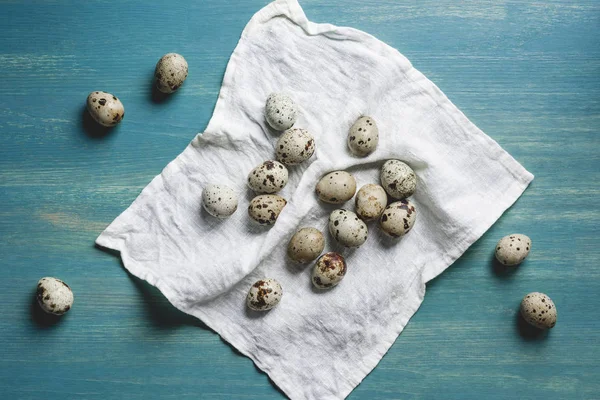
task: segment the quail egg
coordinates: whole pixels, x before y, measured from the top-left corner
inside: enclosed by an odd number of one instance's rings
[[[345,276],[347,269],[347,265],[343,256],[334,252],[328,252],[318,259],[312,271],[312,282],[315,287],[319,289],[327,289],[336,286]]]
[[[248,213],[250,217],[261,225],[273,225],[276,221],[280,213],[287,203],[285,199],[277,195],[271,194],[255,196],[251,201],[248,208]]]
[[[278,161],[286,165],[297,165],[309,159],[313,154],[315,150],[315,141],[311,134],[306,130],[298,128],[294,128],[286,131],[280,136],[276,144],[276,157]]]
[[[188,75],[188,64],[184,57],[176,53],[167,53],[158,62],[155,69],[155,85],[159,91],[167,94],[175,92],[184,82]]]
[[[531,247],[531,240],[528,236],[521,234],[512,234],[504,237],[497,243],[495,253],[496,259],[505,266],[514,266],[520,264],[529,254]]]
[[[267,99],[265,109],[265,119],[272,128],[278,131],[283,131],[289,129],[295,124],[297,117],[297,107],[293,100],[287,95],[279,93],[271,93]]]
[[[62,315],[69,311],[73,304],[74,298],[72,291],[66,283],[59,279],[51,277],[44,277],[38,281],[36,295],[37,301],[42,310],[49,314]]]
[[[253,169],[248,176],[248,185],[254,192],[271,194],[279,191],[284,188],[288,181],[288,170],[284,165],[276,161],[265,161],[265,162]]]
[[[379,139],[379,135],[378,128],[373,118],[366,116],[362,116],[353,124],[349,131],[347,143],[352,154],[362,157],[366,156],[374,152],[377,147]]]
[[[354,212],[343,209],[339,209],[334,211],[330,214],[329,221],[329,228],[330,234],[334,237],[337,242],[346,247],[359,247],[366,241],[368,233],[368,229],[366,225]]]
[[[341,204],[351,199],[354,195],[356,191],[356,181],[352,175],[345,171],[335,171],[330,173],[329,173],[322,177],[317,184],[316,188],[316,192],[320,200],[321,200],[327,203],[336,204]]]
[[[416,219],[416,209],[413,203],[406,199],[390,204],[383,212],[380,218],[380,227],[385,233],[392,237],[401,237],[408,233],[412,228]]]
[[[87,110],[96,122],[106,127],[112,127],[118,124],[124,118],[124,107],[120,100],[115,96],[109,93],[101,91],[96,91],[89,94],[87,100]]]
[[[383,187],[392,198],[399,199],[403,199],[412,195],[416,189],[416,176],[413,170],[404,162],[397,160],[387,160],[384,164],[381,170],[380,178]]]
[[[300,229],[293,235],[288,244],[287,251],[288,256],[293,260],[302,263],[310,262],[317,258],[323,251],[325,244],[325,240],[323,234],[318,229],[310,227],[306,227]]]
[[[227,186],[219,184],[212,184],[205,187],[202,193],[202,204],[205,210],[212,216],[220,218],[225,218],[230,216],[237,210],[238,202],[238,197],[235,191]]]
[[[254,283],[249,290],[246,301],[248,308],[257,311],[266,311],[271,309],[278,305],[282,297],[283,293],[281,285],[275,279],[265,278],[267,279],[262,279]]]
[[[358,192],[355,199],[356,213],[363,220],[368,221],[376,219],[380,216],[387,205],[387,195],[385,191],[381,186],[374,184],[366,184]]]
[[[555,326],[557,319],[557,310],[553,301],[545,294],[537,292],[533,292],[526,295],[521,302],[520,309],[521,314],[528,323],[540,329],[547,329],[552,328]]]

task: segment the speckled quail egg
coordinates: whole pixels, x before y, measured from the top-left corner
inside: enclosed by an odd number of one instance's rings
[[[352,175],[345,171],[335,171],[330,173],[329,173],[322,177],[317,184],[316,188],[316,192],[320,200],[333,204],[341,204],[351,199],[354,195],[356,191],[356,180]]]
[[[377,147],[379,139],[379,135],[378,128],[373,118],[366,116],[362,116],[353,124],[349,131],[347,143],[352,154],[362,157],[366,156],[374,152]]]
[[[72,291],[66,283],[59,279],[51,277],[44,277],[38,281],[36,295],[37,301],[42,310],[49,314],[62,315],[69,311],[73,304],[74,298]]]
[[[339,209],[334,211],[330,214],[329,221],[329,228],[330,234],[334,237],[337,242],[346,247],[359,247],[366,241],[368,233],[368,229],[366,225],[354,212],[343,209]]]
[[[315,142],[311,134],[306,130],[298,128],[294,128],[286,131],[280,136],[276,144],[276,157],[279,162],[288,165],[297,165],[309,159],[313,154],[315,150]]]
[[[188,64],[184,57],[176,53],[167,53],[158,62],[155,69],[155,85],[159,91],[167,94],[175,92],[184,82],[188,75]]]
[[[273,225],[276,221],[280,213],[287,203],[285,199],[277,195],[271,194],[267,194],[265,195],[260,195],[253,198],[250,203],[248,209],[248,213],[250,217],[261,225]]]
[[[376,219],[380,216],[387,205],[387,195],[384,189],[380,185],[372,184],[367,184],[360,188],[355,199],[356,213],[363,220],[368,221]]]
[[[248,185],[254,192],[271,194],[279,191],[284,188],[288,181],[288,171],[286,167],[277,161],[266,161],[253,169],[248,176]]]
[[[502,264],[508,266],[514,266],[520,264],[529,254],[531,247],[531,240],[528,236],[521,234],[512,234],[504,237],[497,243],[495,253],[496,259]]]
[[[306,227],[300,229],[293,235],[288,244],[287,251],[288,256],[293,260],[302,263],[310,262],[317,258],[323,251],[325,244],[325,240],[323,234],[318,229],[310,227]]]
[[[326,289],[331,288],[339,284],[339,283],[345,276],[347,269],[347,265],[343,256],[334,252],[328,252],[318,259],[312,271],[312,282],[315,287],[319,289]]]
[[[383,212],[380,218],[380,227],[385,233],[392,237],[401,237],[408,233],[412,228],[415,222],[417,213],[414,204],[407,199],[405,199],[390,204]]]
[[[265,119],[272,128],[278,131],[283,131],[289,129],[295,124],[297,117],[297,107],[293,100],[287,95],[279,93],[271,93],[267,99],[265,109]]]
[[[97,91],[89,93],[87,100],[87,110],[95,121],[100,124],[107,127],[112,127],[118,124],[124,118],[124,107],[120,100],[115,96],[109,93],[101,91]]]
[[[533,292],[526,295],[521,302],[520,309],[521,314],[528,323],[540,329],[547,329],[552,328],[555,326],[557,319],[557,310],[553,301],[545,294],[537,292]]]
[[[249,290],[246,301],[248,307],[253,310],[258,311],[266,311],[271,309],[278,305],[282,297],[283,293],[282,287],[276,280],[269,278],[265,278],[254,283]]]
[[[416,189],[416,176],[413,170],[404,162],[397,160],[387,160],[382,167],[380,176],[381,182],[383,187],[390,196],[396,199],[403,199],[412,195]]]
[[[214,217],[223,218],[229,217],[231,215],[237,210],[238,202],[238,197],[235,191],[229,187],[221,184],[212,184],[205,187],[202,193],[202,204],[205,210]]]

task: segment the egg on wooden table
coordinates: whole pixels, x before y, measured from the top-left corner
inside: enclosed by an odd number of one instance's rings
[[[248,293],[246,300],[247,307],[255,311],[266,311],[270,310],[279,304],[283,294],[282,286],[274,279],[266,278],[256,281],[251,287]]]
[[[184,82],[188,75],[188,64],[184,57],[176,53],[167,53],[157,63],[155,70],[155,84],[157,89],[161,92],[167,94],[175,92]]]
[[[297,107],[293,100],[287,95],[280,93],[271,93],[267,99],[265,107],[265,119],[272,128],[278,131],[284,131],[290,128],[295,124],[297,117]]]
[[[320,200],[332,204],[341,204],[351,199],[354,195],[356,191],[356,180],[351,174],[345,171],[334,171],[327,174],[320,179],[316,186],[316,193]]]
[[[379,139],[379,133],[377,125],[372,117],[366,116],[362,116],[351,127],[348,135],[347,144],[352,154],[361,157],[367,156],[375,151],[377,147]]]
[[[415,222],[417,213],[416,207],[414,205],[410,200],[406,199],[390,204],[383,212],[380,218],[380,226],[383,232],[392,237],[396,238],[406,235],[412,228]]]
[[[106,127],[112,127],[118,124],[124,117],[124,107],[121,101],[115,96],[107,92],[99,91],[94,91],[89,94],[87,98],[87,110],[96,122]]]
[[[557,319],[557,310],[555,304],[545,293],[533,292],[526,295],[522,300],[520,307],[520,312],[524,319],[530,324],[540,329],[549,329],[555,326]]]
[[[315,148],[315,142],[313,137],[307,130],[298,128],[293,128],[284,132],[279,138],[276,144],[276,157],[278,161],[286,165],[297,165],[309,159],[314,154]]]
[[[36,298],[39,305],[42,310],[47,313],[57,315],[62,315],[71,309],[74,299],[73,293],[70,287],[66,283],[59,279],[51,277],[45,277],[40,279],[37,285]]]
[[[248,182],[248,186],[256,193],[263,193],[270,194],[275,193],[283,189],[288,182],[288,170],[284,165],[276,161],[269,160],[264,162],[252,170],[248,176],[247,180]]]
[[[233,214],[237,210],[238,204],[238,195],[234,190],[227,186],[222,184],[210,184],[205,187],[202,193],[202,204],[205,210],[211,215],[218,218],[226,218]]]
[[[364,221],[360,220],[354,212],[343,209],[334,210],[330,215],[329,220],[329,231],[333,238],[339,243],[344,246],[353,248],[361,246],[366,241],[368,233],[368,229]]]
[[[405,163],[399,160],[388,160],[383,165],[381,169],[380,178],[382,186],[391,197],[397,199],[403,199],[412,195],[416,189],[416,176],[412,168]]]
[[[509,266],[515,266],[524,261],[529,254],[531,247],[531,240],[528,236],[521,234],[512,234],[504,237],[497,243],[495,251],[495,256],[498,261],[504,265]]]
[[[295,261],[302,263],[310,262],[318,257],[323,251],[325,244],[325,240],[323,234],[318,229],[310,227],[306,227],[300,229],[293,235],[288,244],[287,251],[288,257]]]
[[[286,206],[287,202],[285,199],[280,196],[272,194],[265,194],[254,197],[251,201],[248,207],[248,214],[252,219],[261,225],[274,225],[284,207]]]
[[[311,279],[314,286],[319,289],[328,289],[337,286],[344,277],[347,270],[347,265],[343,256],[335,252],[328,252],[318,259],[313,269]]]

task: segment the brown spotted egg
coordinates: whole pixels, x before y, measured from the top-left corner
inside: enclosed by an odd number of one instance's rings
[[[356,211],[357,215],[363,220],[368,221],[376,219],[380,216],[387,205],[387,195],[385,191],[381,186],[374,184],[368,184],[361,187],[361,188],[356,195],[355,201]]]
[[[271,194],[255,196],[251,201],[248,208],[248,213],[250,217],[261,225],[273,225],[276,221],[279,215],[287,203],[285,199],[277,195]]]
[[[338,243],[346,247],[359,247],[366,241],[368,233],[368,229],[366,225],[354,212],[342,209],[338,209],[333,211],[330,215],[329,220],[329,229],[330,233]]]
[[[90,93],[87,99],[87,110],[95,121],[100,124],[107,127],[112,127],[118,124],[124,118],[124,107],[120,100],[115,96],[109,93],[101,91],[96,91]]]
[[[343,256],[334,252],[329,252],[320,257],[317,261],[312,272],[312,282],[315,287],[319,289],[328,289],[337,286],[345,276],[347,269],[347,265]]]
[[[175,92],[184,82],[188,75],[188,64],[184,57],[176,53],[167,53],[158,62],[155,68],[155,85],[159,91],[167,94]]]
[[[69,311],[73,304],[74,298],[72,291],[66,283],[59,279],[51,277],[45,277],[40,279],[37,285],[36,298],[41,309],[47,313],[57,315],[62,315]]]
[[[341,204],[351,199],[354,195],[356,191],[356,180],[351,174],[345,171],[334,171],[323,176],[316,185],[316,193],[320,200],[332,204]]]
[[[315,148],[315,141],[311,134],[306,130],[298,128],[294,128],[286,131],[280,136],[276,144],[276,157],[278,161],[286,165],[297,165],[309,159],[314,154]]]
[[[206,186],[203,190],[201,199],[203,208],[211,215],[218,218],[226,218],[233,214],[237,210],[238,202],[238,197],[236,192],[228,186],[220,184],[218,185],[212,184]]]
[[[288,181],[288,171],[286,167],[277,161],[269,161],[264,162],[252,170],[248,176],[248,186],[256,193],[265,193],[270,194],[275,193],[284,188]]]
[[[265,119],[272,128],[278,131],[283,131],[289,129],[295,124],[297,117],[297,107],[293,100],[287,95],[279,93],[271,93],[267,99],[265,109]]]
[[[520,306],[520,312],[524,319],[530,324],[540,329],[547,329],[552,328],[555,326],[557,319],[557,310],[555,304],[545,293],[533,292],[526,295],[523,299]]]
[[[323,251],[325,244],[325,240],[323,234],[318,229],[310,227],[306,227],[300,229],[293,235],[288,244],[287,251],[288,257],[297,262],[304,263],[312,261],[318,257]]]
[[[514,266],[519,264],[525,260],[529,253],[531,248],[531,240],[528,236],[521,234],[512,234],[504,237],[497,243],[495,251],[495,256],[498,261],[504,265],[509,266]]]
[[[404,200],[392,203],[384,210],[380,218],[380,227],[385,233],[392,237],[401,237],[408,233],[412,228],[415,222],[417,213],[414,204],[405,198]]]
[[[387,160],[382,167],[380,177],[382,186],[391,197],[397,199],[403,199],[412,195],[416,189],[416,176],[412,168],[402,161],[396,160]]]
[[[249,290],[246,301],[248,308],[257,311],[266,311],[271,309],[278,305],[282,297],[283,293],[282,287],[275,279],[265,278],[254,283]]]
[[[379,139],[379,133],[377,125],[372,117],[366,116],[362,116],[353,124],[349,131],[347,143],[350,150],[356,156],[364,157],[374,152],[377,147]]]

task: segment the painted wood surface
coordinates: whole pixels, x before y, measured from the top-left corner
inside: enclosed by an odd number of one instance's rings
[[[3,261],[0,283],[0,399],[228,399],[275,399],[284,397],[259,370],[198,321],[177,311],[152,287],[126,274],[118,259],[96,249],[93,243],[99,232],[133,201],[141,189],[206,126],[215,103],[226,63],[246,22],[266,0],[155,1],[142,3],[127,1],[5,1],[0,1],[0,254]],[[380,364],[351,395],[350,399],[600,399],[600,249],[598,245],[600,220],[600,2],[593,0],[522,1],[518,0],[462,1],[440,0],[414,1],[302,0],[308,19],[361,28],[400,50],[448,95],[469,118],[537,176],[522,198],[455,265],[429,285],[425,302]],[[56,276],[68,282],[75,291],[75,306],[59,324],[44,323],[32,303],[36,281],[43,276]],[[557,302],[559,323],[548,335],[532,336],[515,318],[521,297],[532,290],[545,292]],[[151,76],[158,57],[172,51],[185,55],[191,68],[189,78],[177,94],[162,101],[151,96]],[[105,90],[120,96],[128,112],[123,124],[105,135],[83,118],[86,95],[93,90]],[[491,263],[494,245],[501,235],[524,232],[533,238],[533,253],[523,265],[511,271],[496,270]]]

